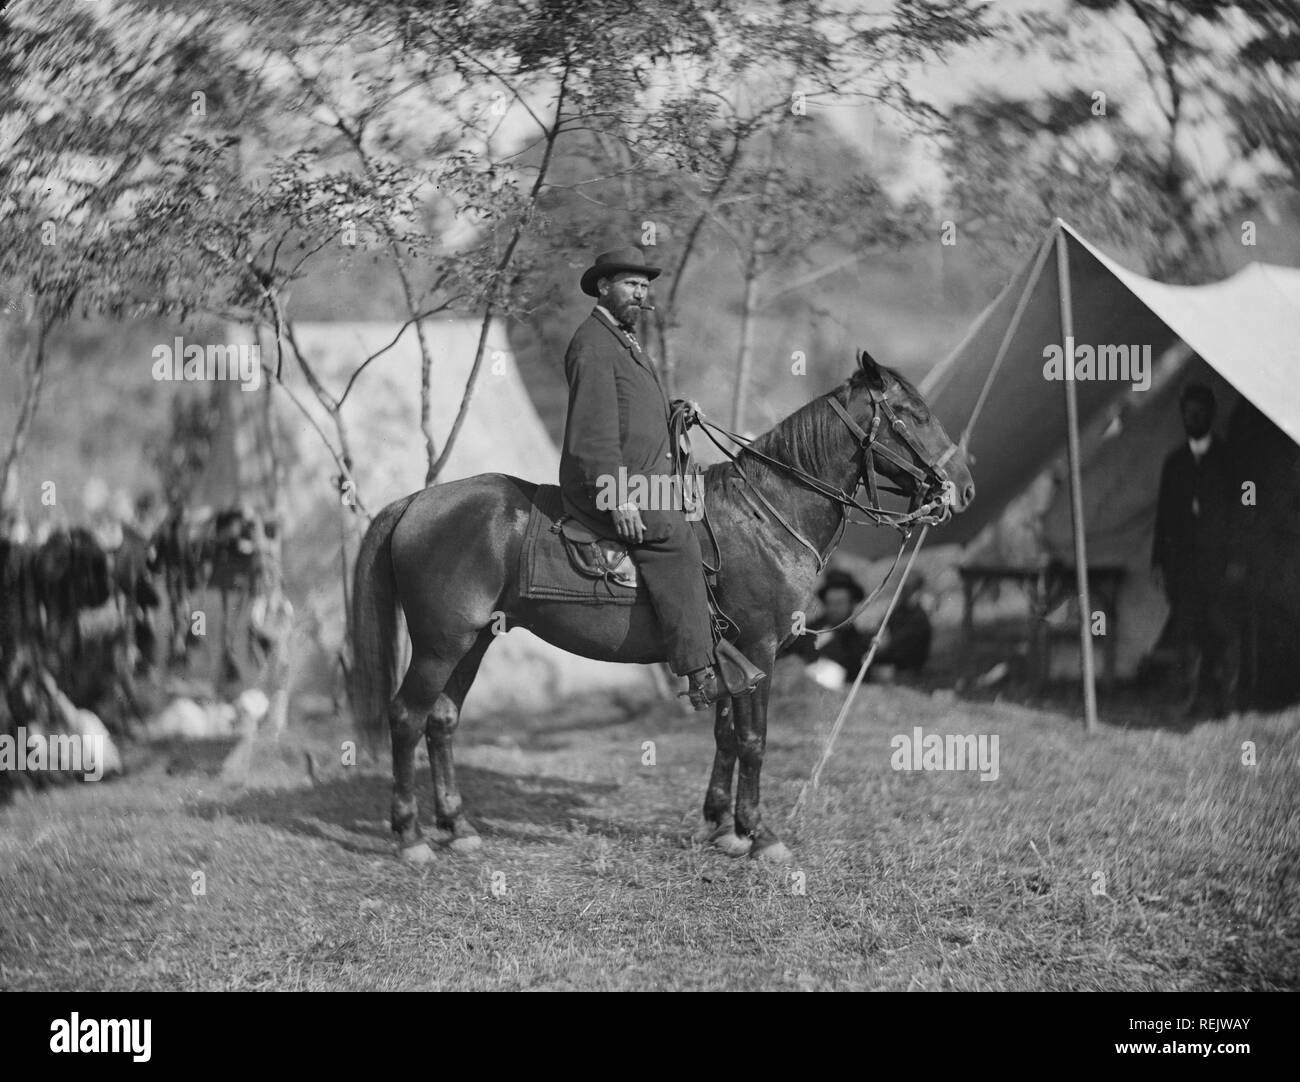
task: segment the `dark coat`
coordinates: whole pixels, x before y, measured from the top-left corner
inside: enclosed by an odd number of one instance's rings
[[[888,626],[887,642],[878,648],[873,664],[888,664],[903,670],[920,670],[928,659],[932,633],[929,617],[921,606],[913,602],[903,602],[894,613]],[[819,649],[817,633],[809,632],[797,637],[782,653],[796,656],[810,663],[817,660],[829,660],[838,663],[850,678],[855,677],[863,659],[869,650],[875,630],[864,631],[850,624],[833,632]]]
[[[1217,435],[1198,464],[1186,441],[1168,455],[1162,468],[1151,562],[1162,569],[1171,601],[1186,592],[1220,587],[1233,546],[1239,541],[1241,510],[1240,496],[1229,450]]]
[[[613,531],[610,512],[596,507],[601,477],[617,479],[622,466],[629,476],[664,476],[672,473],[669,403],[651,362],[604,311],[598,308],[577,329],[565,355],[565,372],[570,392],[560,467],[560,484],[566,511],[595,530]]]
[[[875,661],[882,664],[890,664],[901,670],[920,670],[929,658],[932,635],[932,626],[928,615],[923,607],[914,601],[907,601],[900,604],[891,618],[888,628],[887,641],[878,650]]]
[[[808,663],[818,660],[829,660],[839,664],[850,678],[855,677],[863,659],[870,647],[872,633],[859,630],[852,623],[831,633],[824,645],[819,648],[817,634],[809,632],[797,637],[783,653],[796,656]]]

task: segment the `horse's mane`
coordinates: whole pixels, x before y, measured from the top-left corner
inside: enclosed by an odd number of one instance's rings
[[[765,455],[815,476],[838,459],[836,449],[842,443],[847,431],[843,421],[830,405],[828,398],[847,387],[851,392],[867,386],[868,374],[858,367],[851,377],[827,393],[818,396],[795,411],[753,441],[753,448]],[[906,393],[908,409],[915,410],[923,423],[929,420],[928,408],[912,382],[894,369],[881,365],[878,370],[884,375],[884,386],[888,389],[892,378]],[[742,451],[742,464],[748,473],[778,472]],[[709,472],[726,470],[731,463],[723,463],[710,468]],[[710,480],[720,480],[716,475]]]

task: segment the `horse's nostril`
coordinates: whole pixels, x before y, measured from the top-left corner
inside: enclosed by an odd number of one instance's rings
[[[975,487],[973,482],[967,484],[962,491],[963,501],[964,505],[968,505],[973,501],[975,493]]]

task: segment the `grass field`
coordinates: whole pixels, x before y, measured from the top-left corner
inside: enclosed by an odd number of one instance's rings
[[[667,705],[635,711],[576,706],[557,717],[468,721],[460,739],[461,788],[486,844],[476,857],[440,850],[436,863],[415,869],[393,857],[386,819],[390,788],[386,761],[340,766],[338,744],[347,734],[295,733],[277,746],[259,745],[249,786],[225,784],[218,773],[229,744],[142,749],[128,778],[25,797],[0,812],[0,988],[18,989],[1275,989],[1300,987],[1300,711],[1203,724],[1186,733],[1106,728],[1089,740],[1070,718],[997,703],[963,702],[902,688],[866,686],[806,817],[787,828],[784,821],[814,761],[837,698],[814,690],[774,699],[764,782],[766,816],[795,851],[788,868],[732,859],[692,842],[711,754],[711,723]],[[892,770],[890,738],[920,725],[926,732],[998,734],[1001,776]],[[421,767],[422,821],[432,817],[427,767]],[[1254,741],[1258,766],[1243,766],[1243,741]],[[642,765],[644,741],[655,741],[655,766]]]

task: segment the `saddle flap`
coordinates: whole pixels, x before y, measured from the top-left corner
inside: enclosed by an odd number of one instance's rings
[[[634,575],[635,563],[622,542],[614,538],[602,538],[566,515],[559,486],[539,485],[534,499],[520,554],[520,590],[523,597],[595,605],[613,604],[630,606],[649,602],[648,596]]]
[[[625,544],[618,539],[600,536],[589,527],[572,518],[563,517],[551,528],[560,534],[563,546],[574,569],[585,577],[600,579],[626,588],[635,588],[637,584],[637,570]]]
[[[559,520],[554,527],[568,540],[582,544],[586,544],[603,540],[601,536],[577,519],[566,515]]]

